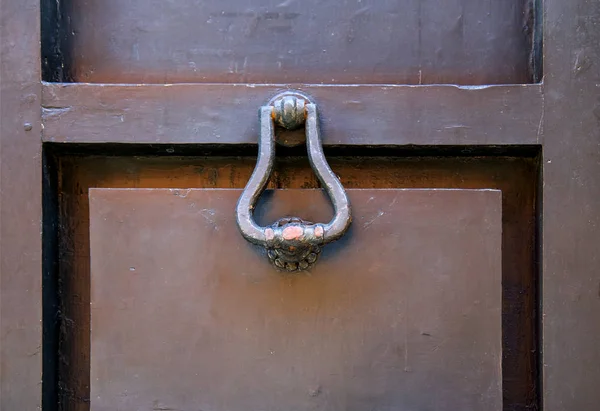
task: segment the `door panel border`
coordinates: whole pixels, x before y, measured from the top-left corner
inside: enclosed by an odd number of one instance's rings
[[[6,1],[0,2],[0,103],[1,107],[0,156],[0,207],[1,211],[0,248],[1,255],[0,286],[0,410],[37,410],[41,405],[42,355],[42,243],[41,238],[42,224],[42,169],[40,57],[39,2],[35,0]]]
[[[527,157],[515,147],[508,151],[518,155],[498,155],[496,151],[478,152],[479,156],[458,156],[450,152],[411,154],[407,152],[392,157],[393,150],[387,150],[388,157],[368,155],[377,149],[368,149],[361,157],[327,156],[331,166],[346,188],[427,188],[498,189],[503,192],[502,272],[503,278],[503,372],[504,410],[534,408],[538,402],[538,328],[536,258],[535,241],[537,222],[535,205],[540,158],[539,147]],[[60,330],[59,352],[63,362],[59,363],[58,373],[67,410],[85,411],[88,404],[90,369],[90,283],[88,189],[95,188],[243,188],[254,168],[256,157],[218,154],[199,156],[191,154],[179,156],[132,153],[128,155],[97,151],[106,145],[86,145],[87,151],[70,152],[68,144],[47,143],[44,148],[53,165],[51,181],[57,189],[48,188],[58,204],[59,216],[56,222],[58,242],[58,260],[56,276],[60,282],[60,315],[66,318]],[[314,189],[319,187],[318,180],[306,162],[305,154],[279,157],[268,188],[291,188]]]
[[[293,86],[314,98],[318,106],[324,145],[491,145],[538,144],[543,118],[543,84],[523,85],[460,86],[448,85],[419,86],[393,85],[315,85]],[[191,143],[214,144],[257,144],[259,129],[257,111],[272,97],[291,85],[210,84],[128,85],[74,83],[44,83],[42,89],[43,141],[48,142],[81,143],[137,143],[172,144]]]
[[[543,146],[543,181],[541,250],[542,260],[541,272],[542,348],[542,382],[544,410],[595,410],[600,400],[598,385],[600,378],[600,324],[598,317],[600,310],[600,260],[597,256],[600,242],[600,173],[599,149],[600,133],[600,2],[583,0],[544,0],[545,21],[544,26],[544,65],[545,79],[544,116],[540,141]]]

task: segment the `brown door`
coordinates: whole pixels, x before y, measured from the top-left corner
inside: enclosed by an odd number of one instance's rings
[[[50,411],[167,410],[190,411],[361,410],[594,410],[599,400],[600,346],[597,243],[598,201],[598,76],[600,8],[586,0],[444,1],[191,1],[5,1],[2,5],[2,352],[1,409]],[[281,93],[295,93],[296,99],[280,106]]]

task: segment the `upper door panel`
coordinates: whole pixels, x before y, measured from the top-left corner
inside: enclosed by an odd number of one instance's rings
[[[502,84],[531,82],[530,58],[533,15],[528,8],[529,0],[499,1],[464,0],[303,0],[266,0],[249,2],[245,0],[169,1],[160,0],[102,1],[85,0],[74,2],[58,11],[62,16],[56,28],[64,38],[55,45],[45,44],[46,59],[61,55],[64,61],[51,63],[67,71],[66,76],[76,82],[139,83],[215,82],[242,83],[411,84]],[[52,18],[44,18],[45,32],[52,29]]]

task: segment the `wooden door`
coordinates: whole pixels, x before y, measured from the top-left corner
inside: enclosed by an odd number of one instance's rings
[[[600,327],[594,316],[600,307],[597,249],[598,197],[598,110],[599,6],[583,0],[448,1],[267,1],[250,4],[238,1],[64,2],[7,0],[2,3],[1,302],[1,410],[16,410],[344,410],[594,410],[599,400]],[[254,169],[261,126],[256,111],[285,89],[302,92],[316,104],[325,156],[352,202],[352,226],[339,241],[325,246],[309,272],[281,273],[270,263],[265,250],[243,239],[236,225],[235,204]],[[333,217],[328,201],[306,157],[302,131],[279,130],[275,167],[254,216],[261,226],[290,215],[321,223]]]

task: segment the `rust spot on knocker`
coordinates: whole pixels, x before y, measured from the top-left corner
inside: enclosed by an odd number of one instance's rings
[[[351,221],[351,212],[349,200],[339,180],[329,166],[324,155],[318,126],[317,107],[310,99],[301,93],[293,91],[287,91],[276,96],[266,105],[260,108],[259,116],[260,124],[259,153],[255,168],[237,204],[237,223],[243,237],[250,242],[266,248],[269,259],[274,266],[281,270],[292,272],[306,270],[315,264],[323,246],[340,238],[349,228]],[[275,137],[274,133],[275,123],[289,130],[305,125],[307,151],[311,166],[329,197],[334,208],[334,216],[329,223],[314,223],[305,221],[297,217],[285,217],[266,227],[259,226],[254,220],[253,211],[259,197],[266,187],[273,168],[275,156]]]

